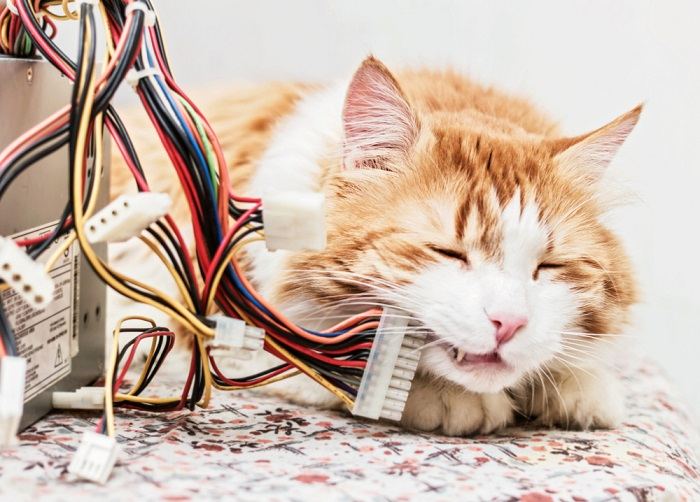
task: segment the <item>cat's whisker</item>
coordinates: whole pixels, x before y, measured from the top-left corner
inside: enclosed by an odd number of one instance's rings
[[[383,280],[364,275],[342,271],[318,269],[292,269],[292,271],[297,270],[297,273],[303,273],[305,281],[312,278],[323,279],[330,279],[349,284],[353,284],[383,292],[387,294],[395,295],[408,303],[417,303],[413,300],[400,292],[405,289],[396,284]],[[292,282],[289,278],[284,282]]]
[[[556,331],[556,333],[575,336],[590,337],[631,337],[634,335],[623,333],[592,333],[588,332],[566,331]]]
[[[600,343],[599,345],[600,340],[578,339],[574,339],[565,337],[565,338],[560,339],[560,343],[565,346],[575,347],[593,352],[593,351],[598,352],[601,350]],[[616,342],[614,341],[604,340],[608,343],[613,344]]]
[[[567,369],[571,375],[574,379],[578,388],[579,392],[583,392],[583,388],[581,384],[581,382],[573,367],[566,361],[562,359],[560,361]]]
[[[610,348],[615,348],[619,346],[620,340],[612,338],[599,337],[601,338],[563,338],[572,343],[577,343],[587,344],[590,346],[600,346],[601,343]]]
[[[554,376],[548,368],[543,367],[545,377],[548,379],[557,395],[562,409],[564,412],[566,419],[566,427],[569,428],[569,416],[567,407],[559,389],[557,384],[556,384]]]
[[[365,301],[369,304],[380,302],[384,302],[387,301],[383,298],[371,293],[356,293],[352,294],[334,295],[335,299],[332,301],[325,302],[322,300],[314,299],[310,299],[299,301],[293,306],[288,309],[288,311],[296,311],[303,310],[304,307],[308,305],[312,305],[314,311],[344,304],[350,301]],[[406,311],[406,309],[400,306],[392,305],[393,308]]]
[[[350,307],[379,308],[382,309],[393,309],[397,307],[391,304],[379,302],[361,301],[345,301],[334,305],[326,306],[322,308],[314,310],[314,313],[321,313],[329,311],[337,310],[343,307],[347,308]]]
[[[452,336],[447,336],[445,337],[441,337],[435,340],[426,343],[420,347],[413,350],[411,353],[414,353],[422,351],[426,349],[445,342],[449,342],[455,338]]]
[[[574,362],[569,359],[564,359],[566,355],[560,354],[553,357],[560,362],[565,362],[571,365],[573,368],[594,378],[597,378],[592,372],[580,365]],[[588,362],[587,360],[583,362]]]
[[[579,354],[579,357],[587,358],[601,362],[605,362],[603,358],[596,354],[592,351],[583,349],[583,348],[572,346],[564,346],[562,351],[557,353],[564,354],[568,354],[573,351],[575,354]]]
[[[535,384],[534,379],[531,375],[527,375],[530,377],[530,383],[529,383],[531,390],[531,395],[529,405],[529,410],[528,414],[532,417],[534,410],[535,388]]]
[[[549,414],[549,400],[546,388],[545,382],[542,376],[542,369],[538,368],[535,373],[538,377],[541,385],[542,393],[541,399],[542,403],[542,408],[545,414]]]
[[[287,269],[286,272],[290,273],[303,274],[307,275],[314,274],[318,277],[339,276],[349,276],[356,279],[361,279],[364,281],[374,284],[381,284],[389,288],[400,288],[401,286],[384,279],[354,272],[328,269]]]

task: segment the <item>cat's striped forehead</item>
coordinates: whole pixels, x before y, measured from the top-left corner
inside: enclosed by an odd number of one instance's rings
[[[515,275],[531,270],[532,266],[547,249],[550,235],[547,224],[541,220],[541,214],[536,199],[517,188],[505,202],[501,201],[495,189],[492,188],[479,195],[480,202],[476,203],[475,198],[469,194],[462,194],[465,200],[435,197],[429,202],[433,216],[432,221],[426,224],[433,225],[438,224],[440,232],[461,247],[467,252],[470,262],[475,265],[486,262],[496,263],[505,270]]]
[[[502,141],[497,137],[466,133],[460,128],[437,128],[434,133],[433,147],[427,150],[431,159],[414,166],[421,182],[431,187],[421,193],[429,193],[434,215],[439,213],[441,232],[454,237],[456,242],[465,247],[472,261],[486,261],[497,262],[505,268],[523,268],[527,261],[527,269],[547,248],[549,232],[543,215],[557,213],[557,198],[550,195],[558,192],[563,195],[560,181],[553,175],[550,155],[535,142]]]

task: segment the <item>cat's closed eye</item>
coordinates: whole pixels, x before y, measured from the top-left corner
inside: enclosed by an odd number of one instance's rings
[[[442,256],[448,258],[459,261],[468,266],[469,264],[469,260],[467,255],[465,252],[437,245],[429,244],[427,247],[433,252]]]
[[[553,270],[561,268],[565,266],[563,263],[549,262],[540,262],[536,268],[533,272],[533,280],[538,280],[540,272],[544,270]]]

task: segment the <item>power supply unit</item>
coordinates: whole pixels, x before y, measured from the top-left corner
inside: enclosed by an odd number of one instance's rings
[[[52,395],[54,391],[72,391],[92,383],[104,373],[106,288],[82,257],[78,244],[74,243],[52,267],[50,274],[56,285],[53,301],[45,308],[36,311],[11,289],[2,292],[2,304],[15,333],[19,354],[27,362],[24,411],[20,429],[30,425],[52,409]],[[68,201],[68,149],[64,147],[22,172],[0,199],[0,235],[17,239],[32,238],[52,231]],[[70,102],[72,83],[49,64],[41,60],[0,57],[0,149],[5,147],[27,130]],[[99,206],[108,202],[109,166],[105,164],[101,184]],[[45,261],[66,237],[55,240],[38,261]],[[101,258],[106,258],[106,244],[94,246]],[[88,169],[94,169],[95,155],[89,155]],[[102,162],[108,165],[110,156],[106,153]]]

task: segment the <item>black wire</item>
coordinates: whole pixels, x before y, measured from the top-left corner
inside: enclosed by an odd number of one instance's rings
[[[179,244],[168,227],[160,221],[156,221],[156,225],[163,233],[171,246],[168,246],[160,234],[152,228],[146,229],[159,243],[165,251],[179,276],[185,285],[192,304],[196,306],[197,313],[204,313],[200,312],[198,295],[195,286],[194,278],[191,276],[189,267],[185,266],[186,258]]]
[[[161,367],[167,355],[174,345],[171,335],[164,335],[156,337],[156,345],[151,363],[147,371],[147,376],[137,389],[136,388],[133,395],[139,395],[146,389]],[[126,355],[131,348],[136,342],[138,335],[126,343],[118,354],[114,370],[112,385],[116,384],[117,371]],[[141,334],[147,334],[161,332],[170,332],[169,328],[161,327],[153,327],[146,329],[121,329],[119,333],[133,332],[135,331]]]
[[[195,359],[195,369],[194,382],[191,390],[191,394],[187,406],[192,412],[197,404],[200,401],[204,391],[204,378],[201,357],[201,353],[199,349],[199,344],[195,343],[193,346],[193,356]]]
[[[284,363],[277,366],[272,367],[252,375],[248,375],[244,377],[228,378],[228,380],[239,382],[246,382],[254,380],[279,370],[285,367],[290,365],[292,363]],[[225,385],[227,384],[214,372],[212,372],[212,376],[216,379],[218,383]]]

